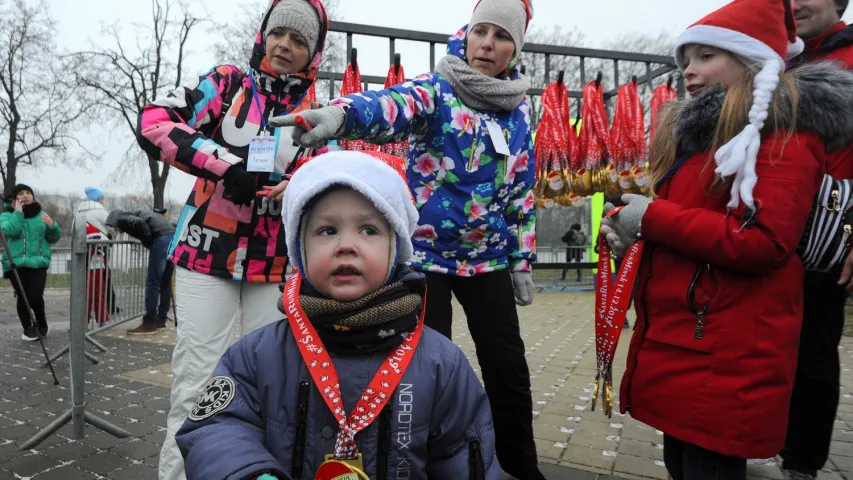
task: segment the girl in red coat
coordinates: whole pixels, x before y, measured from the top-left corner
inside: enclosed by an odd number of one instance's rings
[[[623,255],[629,243],[641,237],[646,243],[637,283],[636,300],[637,321],[620,394],[621,411],[664,432],[664,460],[672,479],[746,479],[746,458],[774,457],[783,446],[802,318],[802,264],[796,254],[823,171],[825,152],[849,142],[853,121],[853,75],[830,64],[819,64],[784,73],[784,59],[802,48],[796,36],[790,0],[735,0],[687,29],[676,42],[676,57],[692,99],[672,104],[662,114],[651,150],[656,199],[624,195],[625,208],[605,221],[601,230],[616,255]]]

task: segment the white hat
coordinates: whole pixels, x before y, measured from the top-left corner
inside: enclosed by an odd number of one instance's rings
[[[396,247],[391,256],[393,264],[410,261],[414,253],[411,238],[417,226],[419,215],[405,178],[406,161],[402,159],[383,152],[367,151],[333,151],[310,159],[296,170],[285,191],[283,202],[283,219],[291,265],[306,277],[303,230],[306,218],[306,208],[316,196],[335,186],[351,188],[368,199],[384,217],[395,232],[396,241],[391,244]]]

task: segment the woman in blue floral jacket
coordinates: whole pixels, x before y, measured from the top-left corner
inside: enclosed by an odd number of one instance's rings
[[[514,67],[533,8],[528,0],[482,0],[475,8],[471,22],[448,40],[448,54],[433,72],[385,90],[364,92],[332,100],[329,107],[273,119],[275,125],[294,126],[293,139],[306,146],[321,147],[331,138],[364,139],[380,144],[409,140],[407,181],[420,213],[419,227],[413,237],[415,254],[410,266],[426,274],[428,282],[426,324],[451,337],[451,294],[455,294],[465,312],[494,416],[498,458],[505,471],[520,479],[540,479],[532,430],[532,405],[529,376],[515,303],[523,306],[532,303],[534,287],[531,277],[531,263],[535,258],[534,162],[530,111],[524,97],[530,83]]]

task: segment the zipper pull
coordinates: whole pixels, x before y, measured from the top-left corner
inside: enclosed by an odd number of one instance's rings
[[[518,212],[518,223],[519,241],[519,245],[521,245],[523,236],[523,219],[524,217],[523,208],[520,208]]]
[[[697,320],[694,331],[694,338],[698,340],[702,340],[704,336],[704,319],[705,313],[700,311],[697,315]]]

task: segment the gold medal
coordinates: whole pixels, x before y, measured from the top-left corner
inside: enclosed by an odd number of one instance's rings
[[[613,398],[612,385],[610,381],[604,381],[604,412],[607,417],[612,418]]]
[[[594,389],[592,394],[591,403],[591,411],[595,411],[595,409],[597,402],[599,391],[599,376],[596,376],[594,380]]]
[[[369,480],[369,478],[364,472],[362,455],[359,453],[354,459],[335,459],[333,454],[326,455],[324,463],[320,465],[315,475],[315,480]]]

